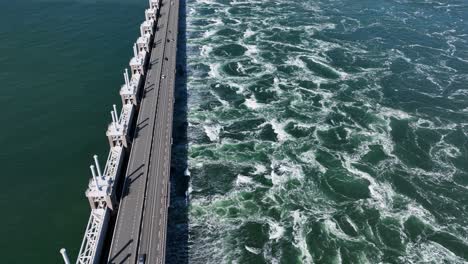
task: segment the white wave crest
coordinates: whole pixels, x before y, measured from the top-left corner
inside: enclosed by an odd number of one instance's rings
[[[211,45],[203,45],[201,48],[201,49],[200,53],[201,57],[209,57],[209,54],[212,52],[213,48]]]
[[[304,226],[307,220],[307,217],[303,216],[301,212],[297,210],[292,212],[293,224],[293,232],[294,240],[293,245],[297,248],[298,248],[301,254],[301,259],[302,263],[309,264],[313,263],[313,259],[312,256],[308,250],[305,234]]]
[[[219,141],[219,135],[221,128],[221,126],[216,124],[217,125],[204,125],[203,127],[206,134],[211,141],[215,142]]]
[[[245,105],[249,108],[253,110],[259,109],[259,108],[263,107],[263,104],[257,102],[257,101],[253,95],[249,98],[246,98],[244,104]]]
[[[282,237],[283,237],[285,230],[278,222],[275,222],[271,220],[268,221],[269,227],[269,239],[272,240],[277,240]]]
[[[260,254],[261,253],[261,249],[247,246],[245,244],[245,249],[250,252],[256,255]]]
[[[256,33],[253,31],[249,28],[248,27],[246,31],[245,31],[243,36],[245,37],[243,38],[247,38],[254,35]]]
[[[236,181],[236,185],[238,186],[251,184],[253,182],[251,178],[247,176],[241,175],[239,174],[237,177]]]
[[[221,63],[213,63],[209,65],[210,69],[209,73],[208,73],[211,78],[217,79],[221,78],[220,67],[221,67]]]
[[[279,122],[279,121],[275,119],[269,122],[271,125],[274,131],[277,136],[279,142],[282,142],[290,138],[289,134],[285,132],[285,130],[284,129],[287,124],[284,122]]]

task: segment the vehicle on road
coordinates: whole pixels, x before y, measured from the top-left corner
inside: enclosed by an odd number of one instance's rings
[[[139,254],[137,264],[145,264],[146,258],[146,254]]]

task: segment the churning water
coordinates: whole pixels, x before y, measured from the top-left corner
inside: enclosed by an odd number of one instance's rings
[[[393,0],[355,1],[347,0],[284,0],[280,1],[192,0],[187,2],[188,165],[191,175],[188,216],[188,263],[462,263],[468,260],[468,6],[467,1]]]

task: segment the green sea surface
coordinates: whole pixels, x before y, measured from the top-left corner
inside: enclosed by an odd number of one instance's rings
[[[468,6],[467,1],[397,0],[286,0],[278,1],[256,0],[192,0],[187,2],[188,118],[188,161],[191,174],[188,211],[188,263],[466,263],[468,259]]]
[[[102,167],[108,151],[108,144],[105,132],[111,119],[112,104],[120,105],[119,89],[123,81],[123,71],[132,55],[132,44],[139,35],[139,25],[143,19],[147,1],[119,0],[114,1],[32,0],[0,1],[0,104],[4,108],[0,118],[1,127],[0,138],[0,178],[2,185],[0,196],[0,263],[10,264],[19,263],[63,263],[59,251],[60,247],[66,247],[73,262],[76,258],[89,216],[89,205],[84,193],[91,175],[89,169],[93,154],[99,154]]]

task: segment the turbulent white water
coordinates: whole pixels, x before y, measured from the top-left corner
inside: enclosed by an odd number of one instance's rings
[[[273,1],[196,0],[187,2],[188,114],[188,163],[191,174],[190,190],[188,259],[190,263],[462,263],[468,260],[467,201],[468,165],[468,5],[462,1]]]

